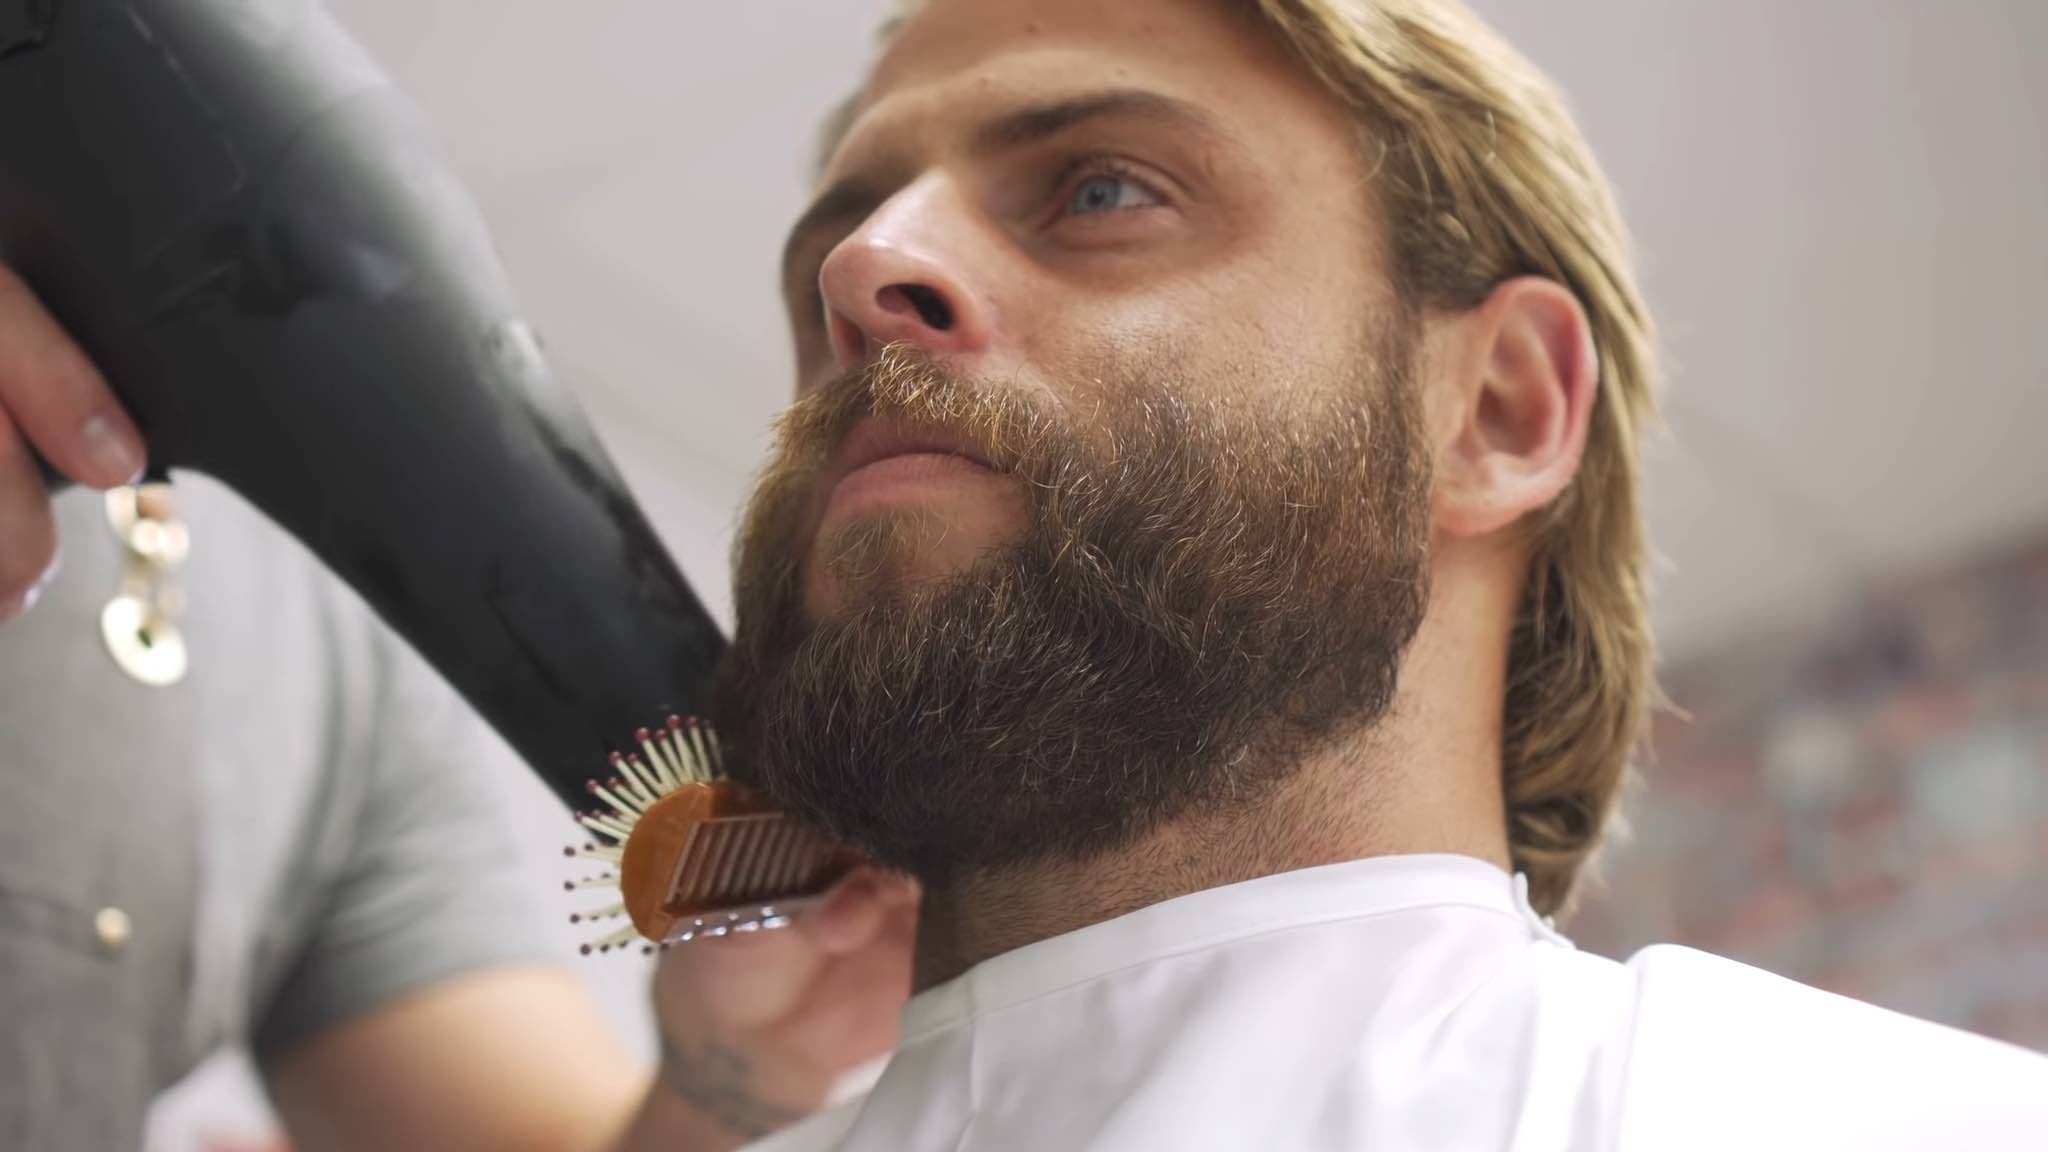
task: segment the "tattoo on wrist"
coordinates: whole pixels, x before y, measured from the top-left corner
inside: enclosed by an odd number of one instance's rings
[[[716,1042],[699,1045],[680,1045],[663,1038],[659,1076],[667,1090],[748,1141],[768,1135],[803,1118],[805,1112],[782,1107],[759,1099],[748,1087],[753,1067],[744,1053]]]

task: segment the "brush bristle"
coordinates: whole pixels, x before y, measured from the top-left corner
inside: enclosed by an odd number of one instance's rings
[[[594,779],[586,783],[586,791],[601,803],[600,809],[575,814],[576,821],[600,840],[563,848],[565,857],[590,860],[618,868],[625,845],[638,821],[656,802],[690,784],[723,780],[722,756],[714,735],[696,720],[671,716],[659,730],[641,728],[634,733],[639,752],[631,754],[615,752],[609,757],[610,777],[602,783]],[[583,953],[608,952],[631,941],[635,931],[629,926],[593,940],[582,948]],[[619,878],[615,871],[563,883],[566,892],[617,885]],[[570,914],[571,924],[625,915],[623,903]]]

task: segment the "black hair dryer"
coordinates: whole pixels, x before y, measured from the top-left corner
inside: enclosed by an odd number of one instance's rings
[[[585,800],[584,781],[641,726],[700,705],[724,639],[649,527],[573,400],[559,388],[517,311],[478,214],[387,80],[315,0],[0,0],[0,258],[25,278],[100,365],[145,434],[155,469],[189,468],[217,476],[300,539],[434,665],[568,803]]]

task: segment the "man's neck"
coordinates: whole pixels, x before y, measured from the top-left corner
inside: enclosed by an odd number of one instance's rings
[[[1403,774],[1366,766],[1371,761],[1350,752],[1308,765],[1262,800],[1228,811],[1207,811],[1166,825],[1129,844],[1081,861],[1065,861],[967,877],[952,885],[925,891],[915,958],[915,987],[921,991],[954,978],[985,959],[1184,895],[1269,875],[1374,856],[1428,852],[1469,855],[1508,867],[1504,824],[1453,818],[1435,808],[1440,789],[1419,788]]]

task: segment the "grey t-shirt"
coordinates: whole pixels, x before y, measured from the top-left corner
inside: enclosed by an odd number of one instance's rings
[[[218,484],[188,476],[176,485],[193,544],[183,577],[191,673],[174,688],[147,688],[120,670],[100,640],[99,613],[120,584],[121,554],[97,493],[72,490],[58,500],[66,567],[34,612],[0,630],[0,1148],[92,1152],[138,1147],[151,1098],[219,1045],[246,1040],[265,1061],[331,1026],[452,975],[493,964],[546,958],[540,896],[526,884],[494,795],[512,754],[425,665],[298,545]]]

